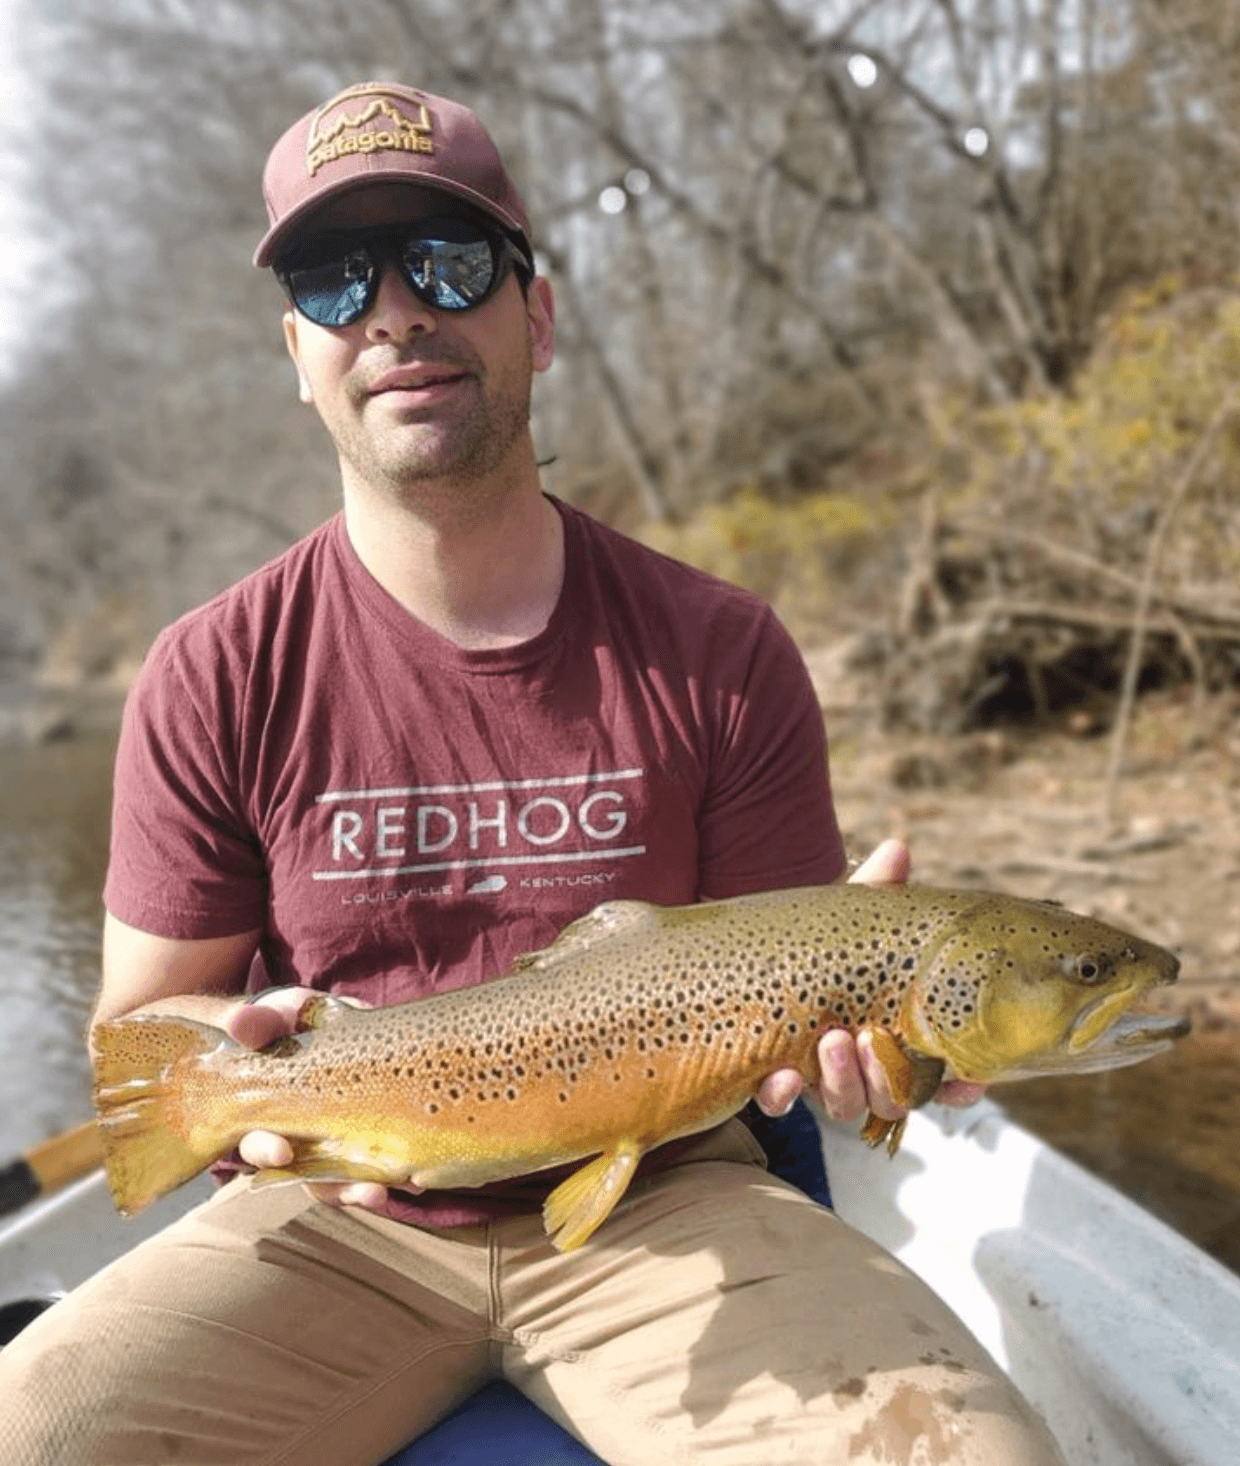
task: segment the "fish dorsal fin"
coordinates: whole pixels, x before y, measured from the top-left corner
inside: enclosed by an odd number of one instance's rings
[[[346,1001],[328,994],[316,993],[303,1004],[297,1015],[297,1031],[272,1040],[259,1051],[267,1058],[295,1058],[304,1054],[314,1032],[332,1025],[344,1017],[358,1012],[358,1008]]]
[[[338,997],[324,993],[316,993],[305,1002],[299,1012],[297,1022],[298,1030],[313,1030],[323,1028],[350,1014],[355,1014],[358,1010],[355,1006]]]
[[[542,970],[579,957],[603,944],[645,929],[658,921],[659,908],[651,903],[634,900],[618,900],[601,904],[584,916],[569,924],[549,947],[522,955],[513,964],[512,971]]]

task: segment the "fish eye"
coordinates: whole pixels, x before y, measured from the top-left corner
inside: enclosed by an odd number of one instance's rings
[[[1072,962],[1072,975],[1077,980],[1087,985],[1094,985],[1104,980],[1110,969],[1110,964],[1106,958],[1099,954],[1079,954]]]

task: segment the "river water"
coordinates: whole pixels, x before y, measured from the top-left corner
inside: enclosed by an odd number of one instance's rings
[[[86,1118],[90,1112],[90,1084],[82,1037],[98,982],[102,875],[106,862],[113,739],[96,735],[36,745],[0,741],[0,997],[0,1164],[42,1139]]]
[[[100,894],[106,861],[113,737],[92,734],[39,745],[0,742],[0,1077],[0,1164],[90,1115],[90,1088],[83,1036],[99,974]],[[1233,1038],[1207,1035],[1186,1040],[1171,1053],[1149,1063],[1109,1074],[1021,1084],[995,1092],[1014,1117],[1129,1194],[1240,1272],[1240,1047]]]

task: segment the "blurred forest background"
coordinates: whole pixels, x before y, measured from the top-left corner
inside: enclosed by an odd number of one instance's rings
[[[264,224],[258,177],[269,145],[292,119],[342,85],[373,76],[399,79],[469,102],[496,135],[530,207],[540,259],[560,299],[559,360],[537,396],[537,438],[549,489],[771,598],[804,646],[830,646],[824,679],[874,674],[873,709],[887,726],[941,731],[1090,710],[1151,685],[1186,687],[1200,701],[1240,680],[1240,292],[1240,0],[283,0],[18,0],[17,57],[29,91],[19,142],[39,222],[40,265],[8,304],[28,325],[20,369],[0,391],[0,681],[49,688],[124,684],[159,626],[272,555],[337,507],[336,463],[283,358],[276,285],[248,262]]]

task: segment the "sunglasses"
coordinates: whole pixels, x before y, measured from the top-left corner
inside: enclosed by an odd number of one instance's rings
[[[512,268],[526,285],[533,275],[533,264],[507,236],[467,218],[447,216],[379,229],[348,231],[318,235],[276,265],[275,272],[297,310],[314,323],[330,328],[355,324],[371,309],[378,292],[383,265],[392,261],[407,288],[423,303],[440,311],[465,312],[482,304],[498,289]]]

